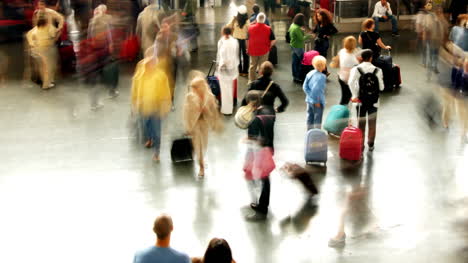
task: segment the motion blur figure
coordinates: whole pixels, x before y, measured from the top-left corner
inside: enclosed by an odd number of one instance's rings
[[[159,7],[156,3],[147,6],[139,15],[137,21],[136,33],[140,37],[141,47],[142,53],[145,53],[148,48],[153,45],[157,34],[161,27],[161,22],[165,15],[165,13],[163,9]]]
[[[468,143],[468,90],[468,56],[463,59],[459,59],[455,66],[452,70],[452,85],[456,93],[456,99],[457,111],[459,118],[461,129],[461,134],[464,141]]]
[[[61,32],[51,24],[44,11],[37,12],[37,25],[25,35],[29,49],[31,59],[37,62],[34,67],[38,67],[30,70],[38,73],[42,82],[42,89],[48,89],[54,87],[55,77],[58,60],[58,52],[57,47],[55,44]]]
[[[52,9],[47,7],[45,0],[40,0],[37,2],[37,6],[32,19],[33,26],[35,26],[38,24],[39,14],[40,13],[44,16],[47,21],[48,24],[54,26],[60,31],[62,30],[64,23],[64,18],[61,14],[56,11]]]
[[[88,34],[89,51],[91,56],[94,56],[93,72],[90,73],[87,80],[89,84],[93,86],[91,93],[91,109],[96,110],[104,105],[99,102],[100,83],[110,87],[110,96],[114,97],[118,95],[117,87],[119,74],[118,73],[118,66],[112,57],[114,46],[112,32],[112,17],[107,14],[107,7],[104,5],[100,5],[95,8],[93,17],[89,23]]]
[[[192,136],[192,141],[195,153],[197,157],[199,166],[199,171],[198,176],[203,177],[205,169],[204,155],[205,155],[208,144],[208,135],[210,130],[217,132],[221,132],[223,128],[221,117],[218,108],[217,100],[210,90],[202,72],[196,71],[192,71],[189,84],[190,89],[185,98],[183,112],[184,122],[184,126],[187,133]]]
[[[169,79],[166,72],[161,68],[160,59],[161,50],[156,47],[154,48],[149,48],[145,55],[145,58],[137,64],[132,84],[132,93],[131,97],[132,103],[132,114],[137,116],[143,135],[145,142],[145,146],[149,148],[153,146],[154,150],[153,161],[160,161],[161,128],[163,119],[169,112],[172,106]]]
[[[446,41],[448,34],[447,29],[449,25],[443,15],[442,11],[439,6],[436,10],[433,10],[432,1],[428,0],[425,6],[425,10],[418,13],[416,20],[416,30],[420,39],[421,47],[422,62],[423,66],[427,68],[427,78],[430,79],[433,73],[438,74],[439,72],[438,66],[439,52],[440,48]]]

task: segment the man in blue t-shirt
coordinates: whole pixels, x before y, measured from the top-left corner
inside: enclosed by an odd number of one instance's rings
[[[171,217],[166,214],[162,214],[156,218],[154,223],[153,230],[156,233],[157,237],[156,245],[143,250],[136,253],[134,259],[133,263],[190,263],[191,261],[189,257],[185,254],[177,251],[171,248],[170,247],[171,232],[173,231],[173,222]]]

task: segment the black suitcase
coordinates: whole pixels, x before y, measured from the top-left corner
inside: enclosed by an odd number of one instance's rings
[[[394,88],[394,82],[393,63],[392,58],[390,54],[390,51],[388,51],[389,55],[380,55],[376,60],[374,63],[375,66],[381,68],[381,69],[383,73],[384,87],[384,91],[392,91]]]
[[[172,162],[177,162],[192,161],[193,159],[192,155],[193,151],[193,147],[191,138],[187,137],[182,137],[184,138],[177,139],[173,141],[171,149],[171,158]]]
[[[276,46],[272,46],[269,52],[268,61],[270,61],[273,65],[277,65],[278,63],[278,59],[277,50]]]

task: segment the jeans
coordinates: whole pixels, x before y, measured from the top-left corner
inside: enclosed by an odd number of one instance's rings
[[[377,108],[371,105],[362,105],[360,112],[358,108],[359,116],[359,128],[362,132],[363,134],[363,138],[365,138],[366,130],[366,122],[367,120],[368,128],[368,144],[369,146],[373,146],[375,141],[376,133],[377,109],[378,110]],[[364,139],[363,139],[363,145],[364,143]]]
[[[268,209],[270,200],[270,181],[269,177],[264,177],[266,178],[261,179],[262,185],[262,189],[256,211],[266,214],[268,213]]]
[[[341,91],[342,97],[341,95],[340,105],[346,105],[348,104],[350,100],[352,95],[351,92],[349,85],[344,81],[339,78],[338,79],[339,83],[341,87]]]
[[[315,128],[316,128],[320,129],[321,127],[322,118],[323,114],[323,105],[319,106],[321,107],[317,107],[312,103],[308,103],[307,108],[307,129],[309,130]]]
[[[239,73],[243,74],[247,74],[249,69],[249,57],[246,50],[246,40],[244,39],[238,39],[239,47]]]
[[[145,141],[150,140],[152,140],[155,153],[155,154],[159,155],[160,151],[161,139],[161,120],[159,117],[155,116],[150,116],[148,117],[143,117],[141,118],[143,134]]]
[[[422,54],[422,63],[428,68],[429,74],[431,70],[434,71],[437,69],[438,65],[439,52],[439,48],[438,46],[433,44],[429,41],[422,41],[422,46],[421,50]]]
[[[393,33],[397,33],[398,32],[397,21],[395,16],[391,15],[389,15],[387,19],[385,19],[381,17],[373,17],[373,19],[375,23],[375,32],[379,32],[379,22],[386,22],[389,20],[391,20],[392,27],[392,31]]]
[[[303,79],[301,79],[301,65],[304,54],[304,48],[297,48],[291,47],[292,53],[292,71],[293,79],[295,80],[299,80],[303,81]]]

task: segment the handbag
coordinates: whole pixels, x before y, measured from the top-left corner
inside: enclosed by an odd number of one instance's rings
[[[269,176],[272,171],[276,168],[276,165],[273,158],[273,150],[269,147],[263,147],[256,151],[249,151],[247,154],[243,169],[245,176],[246,180],[257,180],[265,178]]]
[[[254,121],[255,115],[254,113],[255,109],[252,105],[248,104],[250,105],[243,106],[238,109],[235,115],[234,120],[236,126],[242,129],[247,129],[249,125]],[[263,93],[261,97],[263,98],[264,96],[269,90],[271,86],[271,85],[275,82],[271,81],[270,82],[266,89]]]
[[[131,61],[135,60],[138,54],[140,48],[139,47],[139,40],[137,36],[133,34],[130,34],[127,39],[125,39],[122,43],[121,50],[119,55],[121,59],[127,61]]]

